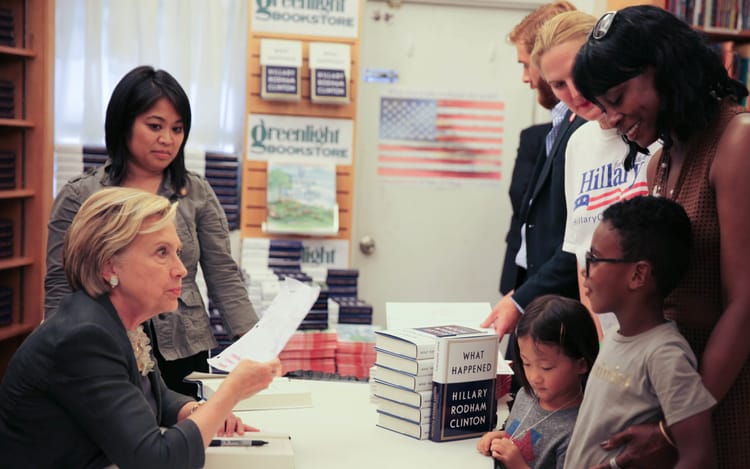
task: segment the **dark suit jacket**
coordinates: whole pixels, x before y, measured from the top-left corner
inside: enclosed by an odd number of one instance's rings
[[[519,145],[510,183],[509,192],[512,209],[512,215],[508,232],[506,236],[506,251],[501,275],[499,291],[504,295],[515,287],[518,271],[515,260],[521,241],[521,231],[520,213],[522,209],[523,199],[533,174],[537,158],[543,156],[546,135],[552,127],[551,123],[530,126],[520,132]]]
[[[533,179],[525,196],[520,221],[526,225],[527,266],[526,279],[514,292],[513,299],[523,308],[536,297],[546,294],[555,294],[578,299],[578,288],[575,255],[562,251],[562,246],[567,215],[564,190],[565,152],[569,136],[586,121],[578,117],[571,123],[570,119],[571,113],[567,112],[564,118],[553,146],[548,157],[540,157],[535,167]]]
[[[100,468],[115,463],[121,468],[198,468],[204,465],[205,452],[198,427],[189,419],[176,424],[178,411],[192,399],[167,389],[157,369],[149,374],[149,380],[156,403],[156,415],[145,397],[133,350],[125,329],[107,295],[94,299],[80,291],[66,296],[56,314],[42,323],[23,343],[11,360],[0,390],[0,468]],[[171,428],[162,434],[159,425]]]

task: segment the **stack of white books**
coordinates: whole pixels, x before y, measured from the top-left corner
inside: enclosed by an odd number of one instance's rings
[[[373,393],[376,398],[378,417],[378,426],[418,439],[425,439],[429,438],[431,411],[434,356],[436,337],[445,331],[443,326],[376,331],[375,343],[376,357],[373,373]]]

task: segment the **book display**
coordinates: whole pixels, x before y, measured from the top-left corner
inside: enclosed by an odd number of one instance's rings
[[[439,362],[437,344],[440,340],[467,336],[472,337],[481,336],[486,338],[490,335],[494,339],[495,361],[497,357],[497,340],[495,335],[471,328],[457,325],[436,326],[379,331],[375,332],[376,361],[373,370],[373,394],[377,399],[378,425],[419,439],[430,438],[428,422],[433,422],[435,390],[433,381],[436,370],[433,365]],[[490,412],[494,412],[494,407],[490,405]]]
[[[486,331],[471,335],[437,337],[432,391],[433,397],[430,439],[439,442],[480,436],[493,428],[495,416],[495,387],[497,375],[498,341],[494,331]]]
[[[0,378],[4,372],[10,358],[22,341],[42,320],[44,289],[44,264],[46,245],[46,226],[52,202],[53,147],[54,15],[56,2],[49,0],[5,0],[0,7],[0,221],[0,295]]]

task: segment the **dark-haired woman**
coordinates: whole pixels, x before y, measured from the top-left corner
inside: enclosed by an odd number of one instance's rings
[[[605,14],[594,27],[588,40],[578,54],[574,70],[575,85],[586,97],[602,106],[610,122],[628,139],[644,147],[659,139],[663,141],[663,152],[650,161],[648,178],[650,189],[654,195],[670,198],[681,204],[691,219],[694,247],[688,274],[665,302],[665,315],[676,323],[700,360],[700,371],[705,385],[719,402],[713,418],[720,468],[745,467],[750,457],[750,379],[748,328],[750,324],[750,252],[746,249],[750,242],[750,157],[750,116],[739,102],[749,93],[743,85],[729,77],[720,58],[700,34],[675,16],[657,7],[637,6]],[[669,446],[666,437],[655,424],[631,429],[610,439],[607,444],[613,447],[628,444],[618,459],[624,466],[643,465],[653,450]]]
[[[184,151],[191,125],[191,110],[188,96],[175,78],[167,72],[148,66],[139,66],[127,73],[115,87],[107,107],[105,125],[105,140],[109,158],[106,164],[71,180],[62,188],[54,203],[48,227],[47,270],[45,281],[45,318],[54,314],[62,297],[71,291],[62,269],[61,251],[65,233],[82,203],[93,193],[105,187],[118,186],[137,188],[180,202],[176,222],[183,248],[180,257],[188,272],[183,279],[177,314],[162,314],[151,319],[156,338],[154,350],[163,378],[169,388],[184,394],[196,394],[196,386],[182,382],[185,375],[197,370],[207,371],[208,351],[217,346],[196,281],[196,270],[200,262],[210,297],[216,305],[231,336],[241,336],[256,323],[258,318],[250,302],[237,265],[231,256],[228,222],[215,194],[205,178],[186,169]]]

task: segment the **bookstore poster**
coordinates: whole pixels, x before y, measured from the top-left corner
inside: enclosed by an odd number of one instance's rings
[[[262,114],[249,114],[248,119],[248,141],[247,156],[248,160],[268,161],[277,160],[295,161],[315,163],[331,163],[337,165],[351,165],[353,150],[353,123],[351,119],[338,119]]]
[[[254,0],[249,3],[252,15],[251,28],[253,32],[292,34],[296,36],[317,36],[347,38],[358,38],[359,0],[294,1],[286,0]]]
[[[480,183],[499,183],[501,179],[501,160],[504,144],[505,102],[495,94],[416,92],[392,90],[380,97],[379,132],[377,147],[377,173],[379,177],[395,181]]]

